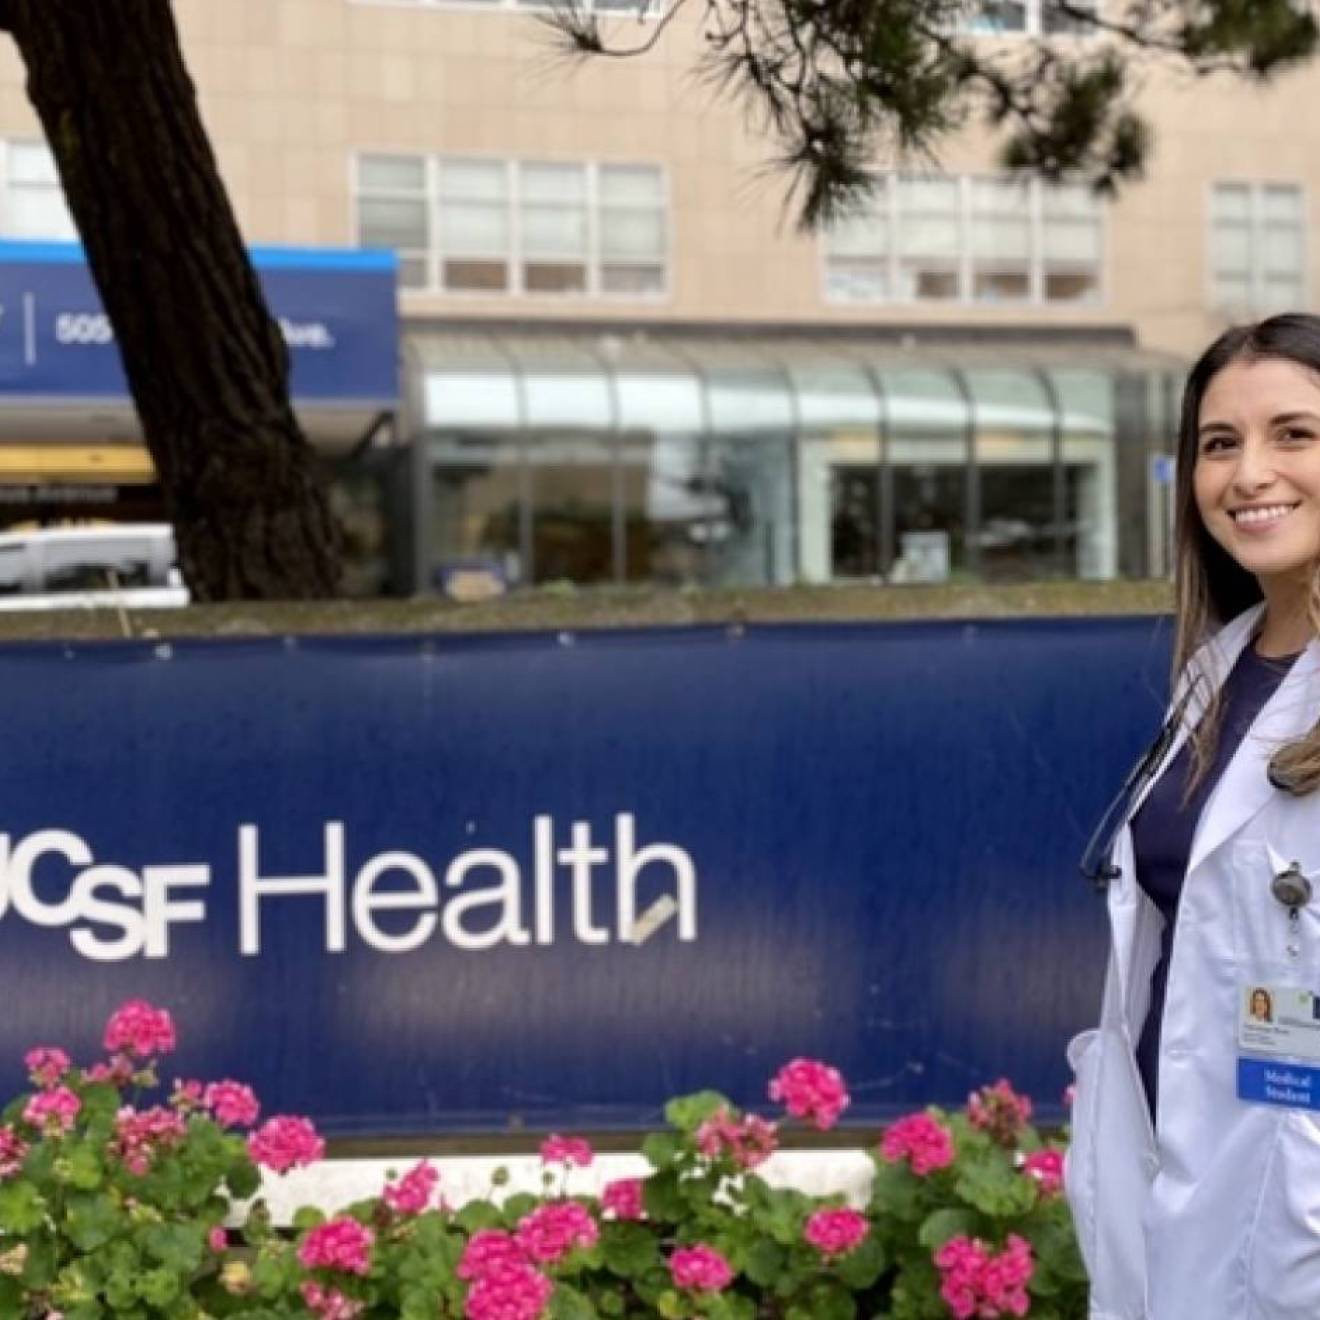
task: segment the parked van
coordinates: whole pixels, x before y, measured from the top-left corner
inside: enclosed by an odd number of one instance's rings
[[[167,524],[126,524],[89,527],[47,528],[0,535],[0,611],[118,607],[135,609],[179,607],[189,604],[190,596],[179,571],[173,529]]]

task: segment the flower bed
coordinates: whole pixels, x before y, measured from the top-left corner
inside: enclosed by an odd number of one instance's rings
[[[573,1188],[595,1155],[581,1138],[552,1136],[542,1145],[543,1190],[447,1207],[437,1171],[425,1160],[389,1180],[379,1194],[329,1216],[311,1207],[296,1213],[293,1234],[277,1231],[257,1193],[263,1168],[280,1175],[320,1160],[324,1144],[306,1118],[262,1115],[257,1097],[238,1081],[178,1081],[165,1092],[158,1083],[159,1060],[175,1048],[175,1026],[165,1010],[133,1000],[114,1013],[104,1034],[107,1059],[79,1068],[56,1046],[37,1047],[26,1058],[33,1087],[0,1114],[0,1316],[85,1320],[108,1316],[356,1319],[587,1320],[591,1317],[712,1317],[716,1320],[1035,1316],[1040,1320],[1068,1320],[1086,1315],[1085,1279],[1061,1193],[1062,1155],[1030,1127],[1030,1103],[1003,1080],[972,1095],[965,1114],[913,1113],[886,1128],[876,1149],[873,1190],[865,1213],[833,1198],[770,1186],[757,1171],[777,1148],[785,1122],[832,1128],[849,1103],[838,1071],[812,1060],[791,1060],[769,1083],[769,1097],[787,1112],[781,1121],[741,1111],[712,1091],[678,1098],[665,1107],[670,1129],[645,1138],[646,1177],[614,1180],[593,1197]]]

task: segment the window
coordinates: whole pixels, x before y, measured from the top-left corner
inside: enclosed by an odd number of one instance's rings
[[[401,7],[431,9],[466,8],[487,10],[510,9],[551,8],[556,0],[354,0],[355,3],[390,7]],[[639,0],[577,0],[578,4],[584,9],[603,13],[637,15]],[[660,11],[658,5],[649,4],[645,17],[654,18]]]
[[[656,165],[565,162],[514,162],[487,159],[363,154],[357,160],[357,228],[360,243],[397,250],[403,288],[485,294],[654,297],[667,291],[668,210],[664,175]]]
[[[1211,297],[1215,306],[1229,312],[1263,313],[1300,308],[1306,305],[1305,219],[1303,194],[1299,185],[1232,183],[1214,184],[1211,196]]]
[[[1044,35],[1085,35],[1095,32],[1096,28],[1080,11],[1099,14],[1099,0],[983,0],[973,10],[967,21],[968,28],[973,32],[1000,35],[1018,35],[1038,37]]]
[[[881,175],[871,195],[855,213],[831,227],[824,237],[826,297],[834,301],[947,301],[997,303],[1086,303],[1100,300],[1102,260],[1102,210],[1100,201],[1083,185],[1048,186],[1036,180],[1013,176]]]
[[[77,231],[66,205],[53,157],[44,142],[9,142],[4,148],[4,192],[3,207],[0,211],[0,229],[6,237],[55,240],[76,240]]]

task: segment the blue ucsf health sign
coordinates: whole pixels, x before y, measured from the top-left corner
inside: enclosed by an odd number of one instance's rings
[[[17,1091],[28,1046],[57,1043],[96,1059],[100,1023],[122,999],[143,996],[174,1011],[184,1045],[169,1075],[236,1078],[254,1083],[269,1112],[307,1111],[332,1133],[652,1125],[667,1097],[710,1085],[745,1105],[766,1105],[765,1082],[790,1057],[818,1056],[843,1070],[854,1098],[847,1120],[868,1124],[932,1102],[961,1105],[970,1089],[1007,1075],[1055,1117],[1066,1081],[1064,1042],[1096,1018],[1105,952],[1105,910],[1076,872],[1090,826],[1158,722],[1169,636],[1153,619],[716,629],[481,637],[41,645],[0,647],[0,976],[0,1089]]]
[[[255,248],[250,251],[270,309],[280,325],[291,354],[291,386],[295,401],[391,405],[398,397],[397,260],[392,253],[360,250]],[[112,331],[79,244],[0,242],[0,399],[70,400],[126,397],[129,392]]]

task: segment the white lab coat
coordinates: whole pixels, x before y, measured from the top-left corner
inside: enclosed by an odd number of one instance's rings
[[[1076,1076],[1072,1142],[1066,1165],[1067,1192],[1091,1280],[1091,1320],[1320,1320],[1320,1114],[1244,1102],[1235,1094],[1239,1003],[1245,984],[1302,984],[1320,994],[1320,794],[1297,798],[1271,787],[1265,773],[1274,748],[1309,729],[1320,715],[1320,641],[1313,641],[1269,700],[1212,791],[1194,835],[1173,947],[1159,1062],[1159,1124],[1154,1133],[1133,1052],[1148,1008],[1151,975],[1160,949],[1161,916],[1136,883],[1130,829],[1120,831],[1113,860],[1121,873],[1108,889],[1112,942],[1099,1027],[1072,1040],[1067,1053]],[[1317,893],[1301,914],[1299,958],[1287,956],[1288,915],[1269,890],[1279,858],[1298,862]],[[1226,625],[1203,653],[1213,682],[1221,684],[1259,621],[1259,605]],[[1193,697],[1188,717],[1194,723],[1205,702]],[[1185,739],[1185,728],[1165,758],[1166,767]]]

